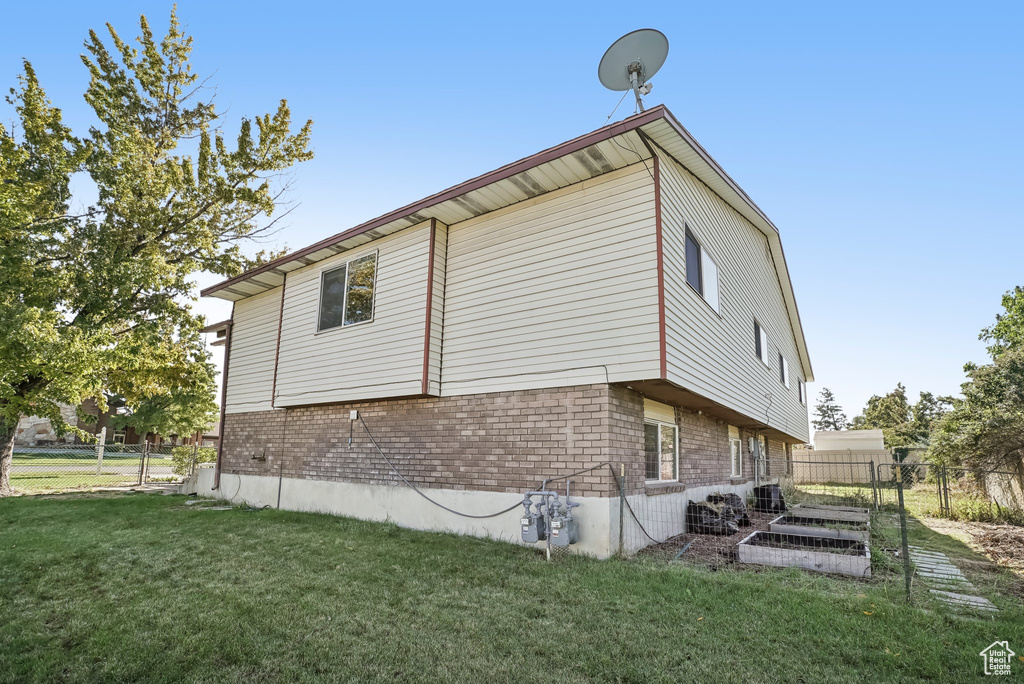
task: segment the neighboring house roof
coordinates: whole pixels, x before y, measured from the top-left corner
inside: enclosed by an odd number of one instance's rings
[[[813,381],[813,374],[795,298],[778,230],[764,213],[662,104],[646,111],[512,163],[283,256],[264,265],[204,289],[201,294],[236,301],[283,285],[285,274],[430,219],[451,225],[653,157],[648,144],[662,149],[748,220],[766,236],[807,382]]]

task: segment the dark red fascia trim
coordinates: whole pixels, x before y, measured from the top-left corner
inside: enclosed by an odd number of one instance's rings
[[[651,109],[517,161],[467,181],[355,227],[327,238],[295,252],[285,255],[262,266],[216,284],[201,291],[201,296],[207,296],[259,274],[277,269],[281,265],[332,246],[338,243],[428,208],[434,205],[468,193],[616,136],[663,118],[667,119],[668,110],[662,104]]]

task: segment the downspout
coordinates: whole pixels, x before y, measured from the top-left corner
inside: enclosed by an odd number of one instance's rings
[[[220,411],[219,434],[218,438],[214,480],[212,490],[217,490],[220,485],[223,447],[226,433],[225,426],[225,418],[226,398],[231,348],[234,308],[234,303],[232,309],[232,315],[226,325],[226,331],[224,365]]]

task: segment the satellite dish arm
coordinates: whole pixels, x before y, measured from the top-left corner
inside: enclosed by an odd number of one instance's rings
[[[637,105],[641,113],[645,111],[640,92],[641,85],[639,75],[642,71],[642,65],[639,61],[635,61],[627,66],[631,86],[635,96]]]

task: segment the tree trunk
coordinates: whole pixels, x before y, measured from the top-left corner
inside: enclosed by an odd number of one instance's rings
[[[9,426],[0,422],[0,464],[0,498],[13,495],[13,491],[10,484],[10,473],[12,464],[14,443],[17,431],[16,426]]]

